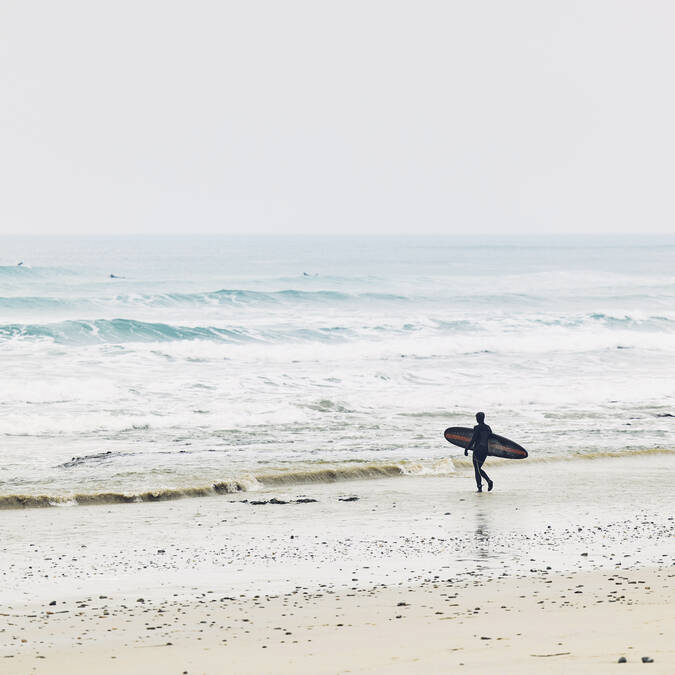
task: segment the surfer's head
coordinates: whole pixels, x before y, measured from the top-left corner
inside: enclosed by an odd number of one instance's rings
[[[477,412],[475,416],[479,424],[484,422],[485,417],[485,413],[483,412]]]

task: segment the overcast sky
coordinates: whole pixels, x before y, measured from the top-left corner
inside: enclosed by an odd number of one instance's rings
[[[0,233],[448,233],[672,232],[675,228],[675,75],[675,3],[645,0],[401,2],[186,1],[1,0],[0,9]]]

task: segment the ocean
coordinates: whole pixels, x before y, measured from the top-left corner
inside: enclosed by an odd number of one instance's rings
[[[475,411],[483,410],[493,431],[517,441],[530,452],[528,463],[648,454],[672,450],[675,413],[675,237],[408,237],[4,237],[0,243],[0,508],[148,501],[261,490],[276,486],[412,475],[450,475],[471,470],[460,449],[446,443],[442,433],[450,425],[473,426]]]

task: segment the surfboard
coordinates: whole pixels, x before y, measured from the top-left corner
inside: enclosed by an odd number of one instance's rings
[[[510,459],[523,459],[528,457],[528,452],[520,445],[500,435],[493,434],[488,441],[488,456],[492,456]],[[473,428],[457,427],[450,427],[445,430],[444,435],[447,441],[455,445],[466,449],[471,440],[473,433]]]

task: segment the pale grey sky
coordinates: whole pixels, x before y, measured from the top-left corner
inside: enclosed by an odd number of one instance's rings
[[[2,0],[0,7],[0,233],[447,233],[672,232],[675,228],[675,89],[673,85],[675,3],[655,0],[513,1],[260,1],[81,0]]]

